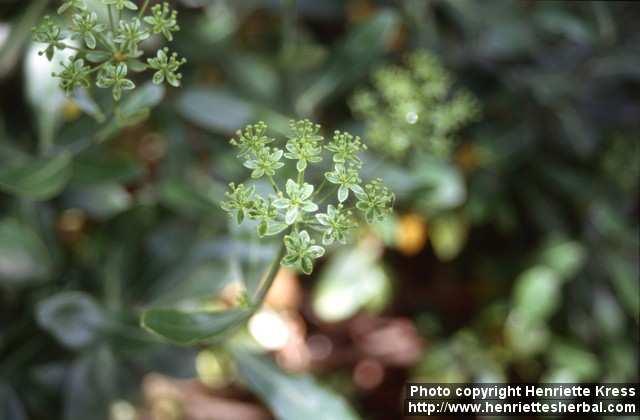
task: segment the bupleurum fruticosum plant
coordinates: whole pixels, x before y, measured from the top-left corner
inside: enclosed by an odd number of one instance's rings
[[[167,41],[173,41],[173,34],[179,30],[176,11],[171,10],[168,3],[157,4],[149,8],[149,0],[144,1],[140,8],[131,0],[100,0],[108,17],[103,22],[96,10],[90,10],[84,0],[65,0],[58,9],[58,14],[68,18],[60,25],[49,16],[45,16],[41,24],[32,29],[34,40],[46,46],[39,54],[44,54],[51,61],[56,50],[73,50],[72,54],[67,61],[61,63],[63,70],[52,75],[60,79],[60,86],[68,96],[80,88],[88,89],[91,85],[110,90],[114,101],[120,101],[124,92],[135,89],[135,85],[131,78],[132,74],[149,70],[154,72],[152,80],[156,85],[165,82],[174,87],[180,86],[182,76],[178,70],[187,61],[165,48],[158,49],[154,56],[143,61],[143,51],[140,44],[153,35],[163,36]]]
[[[405,66],[387,66],[375,72],[373,79],[373,89],[363,90],[355,94],[350,103],[352,109],[355,115],[366,122],[366,134],[372,147],[378,152],[400,160],[411,151],[423,151],[430,155],[446,158],[450,155],[456,132],[462,127],[477,118],[479,114],[479,106],[476,99],[468,92],[462,89],[454,89],[450,75],[435,57],[425,52],[416,52],[409,56]]]
[[[231,183],[222,206],[240,224],[245,218],[257,221],[257,233],[261,237],[283,234],[282,242],[275,266],[281,264],[309,274],[313,271],[314,261],[324,255],[326,246],[336,243],[346,243],[350,233],[362,218],[370,223],[383,219],[392,209],[394,196],[379,178],[364,185],[359,173],[363,163],[357,153],[366,148],[359,137],[337,130],[327,142],[320,133],[320,126],[307,120],[290,122],[291,133],[283,145],[267,134],[267,125],[262,122],[247,126],[230,143],[239,149],[238,157],[244,161],[244,166],[251,171],[251,180],[265,179],[271,186],[271,193],[261,196],[252,183],[242,184]],[[317,185],[304,177],[309,167],[322,161],[325,155],[330,155],[331,170],[325,172],[322,181]],[[296,174],[292,177],[286,177],[287,173]],[[356,217],[357,212],[364,217]],[[292,167],[286,168],[288,162]]]

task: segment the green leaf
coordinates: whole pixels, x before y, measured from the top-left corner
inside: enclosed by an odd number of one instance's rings
[[[105,319],[102,310],[92,297],[82,292],[71,291],[59,293],[49,297],[37,304],[36,311],[36,318],[39,325],[50,333],[64,345],[73,348],[81,348],[95,342],[105,324]]]
[[[177,105],[177,110],[180,115],[188,121],[206,129],[216,132],[230,133],[249,123],[254,116],[254,110],[250,103],[230,93],[219,90],[196,88],[184,91],[178,100]]]
[[[0,222],[0,283],[12,285],[17,285],[43,279],[48,275],[51,264],[50,257],[44,244],[35,232],[30,227],[12,219],[5,219]]]
[[[31,34],[31,28],[36,25],[48,4],[48,0],[37,0],[28,3],[28,7],[18,21],[13,24],[7,40],[3,43],[0,52],[0,77],[4,75],[11,70],[20,57],[20,53],[24,45],[28,40]]]
[[[93,51],[86,54],[86,58],[89,62],[96,63],[101,63],[111,58],[111,54],[107,52],[97,51]]]
[[[27,418],[23,404],[12,387],[0,381],[0,418],[15,420],[26,420]]]
[[[272,362],[261,356],[238,349],[233,349],[232,354],[237,362],[238,373],[246,381],[249,388],[253,391],[269,406],[276,418],[280,420],[298,420],[302,419],[325,420],[354,420],[360,418],[342,397],[318,384],[310,375],[289,375],[278,369]]]
[[[390,298],[391,286],[389,278],[380,264],[379,259],[380,255],[365,242],[358,246],[335,255],[328,261],[328,265],[322,271],[320,278],[313,291],[312,304],[314,312],[322,320],[328,322],[338,322],[349,318],[362,309],[367,309],[375,311],[381,309]]]
[[[151,82],[147,82],[128,95],[120,105],[120,116],[117,121],[113,121],[101,130],[97,135],[98,140],[102,142],[112,137],[125,126],[138,123],[149,115],[150,109],[156,106],[163,99],[165,92],[164,87],[156,85]]]
[[[398,29],[399,19],[396,13],[386,10],[375,15],[370,19],[357,27],[352,31],[330,57],[327,68],[323,69],[304,92],[298,98],[295,105],[299,113],[303,115],[309,115],[320,104],[332,96],[343,90],[366,74],[370,69],[379,60],[390,45],[392,37]]]
[[[431,225],[431,242],[434,251],[438,258],[443,261],[449,261],[455,258],[463,249],[467,239],[468,227],[462,217],[455,214],[451,214],[436,218]]]
[[[107,219],[116,215],[128,209],[132,203],[131,197],[124,187],[115,183],[106,183],[70,189],[64,196],[65,204],[70,207],[83,209],[92,217],[99,219]]]
[[[536,266],[529,269],[520,275],[516,281],[514,293],[514,306],[522,320],[530,323],[545,322],[556,311],[560,303],[561,297],[561,281],[557,274],[552,270],[543,266]]]
[[[41,158],[0,170],[0,190],[13,194],[36,200],[47,200],[57,195],[66,185],[72,173],[71,166],[72,161],[69,153],[64,153],[50,158]]]
[[[213,212],[217,212],[219,208],[218,202],[224,198],[225,185],[204,177],[194,177],[189,179],[171,178],[159,185],[158,190],[159,199],[163,204],[176,211],[189,216],[197,216]]]
[[[77,156],[73,159],[73,174],[69,184],[70,187],[79,186],[87,186],[115,182],[125,182],[133,180],[143,173],[143,169],[140,164],[130,157],[111,156],[99,148],[97,150],[93,149],[91,153],[84,153]]]
[[[141,325],[148,330],[178,344],[187,345],[216,338],[244,322],[253,313],[247,309],[235,309],[213,312],[202,311],[194,312],[188,312],[172,309],[151,309],[144,312],[141,321]]]
[[[554,238],[546,244],[539,254],[539,263],[553,269],[562,280],[568,280],[576,274],[581,267],[585,260],[586,252],[583,245],[575,241],[563,240],[560,238]]]
[[[64,420],[84,420],[92,418],[104,418],[96,413],[108,413],[110,405],[120,393],[119,384],[118,365],[113,353],[108,346],[101,346],[89,353],[85,353],[76,358],[69,366],[64,388]],[[123,372],[123,375],[130,375],[130,372]]]

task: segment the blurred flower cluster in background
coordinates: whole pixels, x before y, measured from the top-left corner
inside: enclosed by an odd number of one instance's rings
[[[632,2],[585,2],[394,0],[175,0],[180,31],[172,34],[171,50],[186,58],[178,88],[158,86],[129,73],[137,88],[123,96],[120,105],[126,121],[103,120],[92,103],[111,100],[111,90],[91,88],[67,98],[52,74],[62,72],[67,51],[57,51],[50,63],[30,31],[48,14],[58,22],[71,18],[55,14],[63,2],[6,0],[0,6],[0,418],[85,420],[400,419],[405,382],[619,382],[638,381],[640,302],[639,266],[640,170],[640,8]],[[276,252],[274,241],[258,238],[251,220],[238,226],[220,206],[228,183],[249,178],[229,140],[245,125],[263,120],[279,138],[288,135],[290,118],[320,122],[328,139],[336,129],[359,135],[369,148],[362,154],[364,179],[382,178],[396,197],[394,215],[355,231],[350,245],[331,244],[309,275],[282,267],[261,309],[237,329],[196,346],[176,346],[140,327],[140,314],[147,308],[234,309],[247,291],[254,291]],[[164,49],[161,35],[141,40],[140,47],[148,57]],[[103,0],[85,0],[105,24]]]

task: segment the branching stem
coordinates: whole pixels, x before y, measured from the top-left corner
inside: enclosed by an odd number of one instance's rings
[[[280,242],[279,249],[265,278],[263,280],[256,291],[255,295],[252,301],[253,305],[257,308],[261,305],[265,298],[276,277],[281,265],[281,261],[285,254],[286,249],[284,243],[281,238]],[[288,229],[285,233],[285,236],[288,232]]]
[[[108,14],[111,31],[115,34],[115,27],[113,17],[112,9],[111,5],[109,5],[107,6],[108,10]]]
[[[140,20],[144,14],[148,6],[149,2],[149,0],[145,0],[145,1],[142,6],[138,15],[138,19]]]

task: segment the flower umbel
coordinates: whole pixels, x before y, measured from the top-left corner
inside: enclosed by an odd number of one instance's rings
[[[332,205],[327,205],[327,212],[324,214],[316,214],[316,220],[323,226],[319,229],[323,231],[322,242],[325,245],[330,245],[335,241],[343,244],[346,243],[347,236],[350,231],[357,226],[352,218],[352,212],[349,210],[344,210],[341,203],[337,208]]]
[[[154,33],[163,33],[167,39],[173,40],[172,34],[179,30],[176,19],[177,13],[171,10],[168,3],[154,6],[149,10],[146,1],[136,16],[128,17],[124,10],[138,10],[136,2],[129,0],[101,0],[97,4],[90,4],[85,0],[64,0],[58,10],[58,14],[63,15],[58,22],[48,16],[44,17],[40,24],[32,29],[34,41],[45,45],[40,54],[46,54],[47,59],[52,60],[56,50],[74,50],[73,62],[82,59],[82,66],[73,70],[73,66],[53,76],[60,79],[60,86],[67,94],[71,94],[77,87],[88,88],[92,86],[112,88],[114,101],[119,101],[125,92],[134,89],[136,84],[126,76],[129,71],[141,73],[147,70],[153,70],[153,83],[160,84],[166,80],[170,86],[180,87],[182,76],[178,70],[187,60],[177,58],[175,53],[170,54],[168,48],[160,48],[148,59],[143,59],[144,51],[140,45]],[[100,122],[105,113],[99,110],[93,114]],[[115,107],[114,117],[120,118],[119,108]],[[100,3],[107,7],[100,13]],[[119,12],[113,14],[113,8]]]
[[[229,184],[230,191],[226,192],[227,201],[222,202],[221,205],[222,209],[231,213],[235,211],[237,223],[240,224],[244,219],[247,211],[253,210],[253,195],[256,190],[252,187],[248,188],[242,184],[237,185],[233,183]]]
[[[161,84],[166,80],[171,85],[175,87],[180,87],[182,75],[178,73],[179,67],[186,63],[186,58],[178,59],[176,53],[169,54],[168,47],[157,51],[156,57],[147,59],[147,62],[150,68],[157,70],[154,74],[153,79],[154,84]]]
[[[276,149],[265,147],[256,152],[253,159],[249,159],[244,162],[244,166],[253,170],[251,177],[255,179],[260,178],[266,174],[268,176],[275,176],[276,170],[284,166],[284,163],[280,162],[284,152],[280,149]]]
[[[325,253],[324,247],[336,243],[347,243],[348,233],[358,225],[351,209],[360,208],[367,221],[376,221],[391,211],[393,195],[378,179],[365,188],[358,173],[363,164],[356,153],[365,148],[360,139],[348,133],[337,132],[332,142],[324,146],[320,126],[307,120],[289,122],[291,133],[284,144],[286,152],[277,146],[276,140],[268,136],[266,123],[262,122],[250,125],[239,131],[231,143],[239,149],[238,157],[244,160],[244,166],[252,170],[251,179],[266,178],[274,193],[259,195],[266,185],[253,187],[231,184],[222,208],[234,216],[239,224],[246,218],[257,222],[257,232],[260,237],[277,235],[284,231],[283,250],[287,252],[281,263],[309,274],[313,269],[314,261]],[[324,151],[330,153],[335,164],[332,170],[324,173],[318,188],[310,181],[305,181],[305,173],[308,166],[322,161]],[[295,161],[296,180],[289,177],[294,168],[286,169],[285,161],[281,161],[282,156]],[[322,245],[316,245],[309,232],[317,232],[321,235]],[[316,213],[328,198],[326,213]],[[279,177],[284,183],[284,189],[277,183],[279,170],[286,175]],[[350,191],[354,192],[358,200],[350,199]]]
[[[251,153],[256,154],[268,144],[274,141],[274,138],[269,138],[266,134],[267,125],[263,122],[259,122],[253,125],[249,125],[243,130],[238,130],[235,134],[239,137],[230,141],[232,145],[237,147],[241,150],[237,157],[245,157],[251,154]]]
[[[324,138],[318,134],[321,125],[315,124],[308,120],[291,121],[289,125],[293,132],[286,145],[287,152],[283,155],[289,159],[298,160],[296,167],[299,172],[305,171],[308,162],[312,163],[316,163],[322,160],[321,154],[322,150],[320,143]]]
[[[57,13],[60,14],[64,14],[68,9],[85,10],[86,10],[86,6],[84,2],[84,0],[67,0],[63,2],[63,4],[58,8]]]
[[[479,113],[479,106],[476,99],[465,90],[453,88],[454,84],[450,75],[435,56],[422,51],[410,55],[403,66],[387,66],[375,72],[373,78],[374,89],[363,90],[355,94],[350,102],[351,108],[356,116],[366,121],[366,134],[371,146],[380,153],[398,159],[403,159],[412,152],[425,152],[443,158],[449,157],[453,149],[456,133],[461,127],[476,119]]]
[[[112,88],[112,93],[114,101],[119,101],[121,98],[123,90],[131,90],[135,88],[135,84],[130,80],[126,78],[128,71],[127,65],[123,63],[120,63],[116,65],[108,64],[103,68],[98,77],[97,86],[103,88]]]
[[[98,15],[94,12],[89,13],[78,13],[73,16],[72,21],[72,28],[75,32],[72,34],[72,38],[82,40],[89,49],[96,49],[96,38],[95,34],[102,32],[106,29],[106,25],[98,23]]]
[[[339,185],[338,194],[338,199],[340,203],[344,202],[348,197],[350,189],[355,193],[359,193],[364,192],[360,186],[361,180],[358,173],[361,165],[352,163],[350,162],[348,166],[339,163],[335,164],[334,171],[325,173],[325,178],[331,183]]]
[[[322,257],[326,250],[321,246],[315,245],[315,241],[311,239],[307,231],[304,230],[297,233],[295,232],[285,236],[284,241],[286,248],[286,254],[282,261],[283,265],[296,268],[309,275],[313,270],[313,260]]]
[[[59,73],[53,73],[52,75],[61,79],[60,85],[66,95],[71,95],[76,88],[81,87],[88,87],[90,84],[89,80],[90,68],[84,64],[84,60],[80,59],[70,61],[68,64],[61,63],[63,70]]]
[[[145,17],[144,21],[150,25],[151,25],[151,31],[155,34],[162,34],[168,41],[172,41],[173,37],[172,33],[178,31],[180,28],[177,22],[177,11],[170,9],[169,4],[165,2],[161,5],[156,5],[151,8],[152,16]]]
[[[295,223],[301,213],[308,212],[314,212],[318,210],[318,205],[309,199],[314,189],[313,185],[306,183],[300,185],[291,179],[288,179],[286,183],[286,191],[288,198],[281,197],[274,201],[273,205],[277,208],[285,211],[285,222],[289,225]]]
[[[136,17],[129,22],[121,21],[119,27],[118,34],[115,38],[115,40],[120,46],[120,48],[130,56],[137,57],[142,54],[138,48],[139,43],[148,38],[151,35],[141,26],[141,22]]]
[[[138,8],[135,3],[129,0],[102,0],[105,5],[109,6],[113,6],[118,10],[122,10],[126,8],[130,10],[137,10]]]
[[[327,145],[326,149],[334,152],[333,161],[337,163],[344,163],[349,161],[360,162],[357,153],[363,150],[366,150],[366,145],[363,144],[358,136],[354,136],[348,133],[337,131],[335,131],[331,142]]]
[[[391,210],[395,197],[393,193],[391,193],[387,187],[383,185],[382,180],[376,179],[365,186],[363,191],[355,194],[358,200],[356,207],[363,212],[367,222],[372,223],[384,219]]]
[[[33,37],[36,42],[47,44],[45,50],[39,52],[40,55],[46,54],[47,59],[52,60],[56,48],[61,50],[66,47],[62,40],[64,40],[64,36],[60,27],[52,21],[52,20],[49,16],[45,16],[39,26],[32,28]]]

